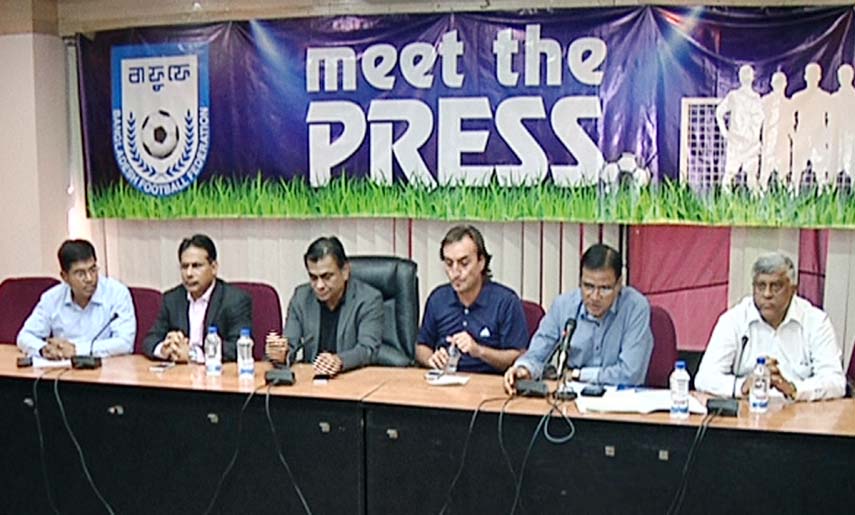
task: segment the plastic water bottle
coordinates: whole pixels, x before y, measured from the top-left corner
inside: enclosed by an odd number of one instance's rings
[[[445,372],[449,374],[453,374],[457,372],[458,365],[460,358],[461,353],[457,346],[452,344],[447,348],[448,354],[448,358],[445,369]]]
[[[216,326],[210,326],[206,337],[204,341],[204,348],[206,372],[207,376],[220,376],[222,373],[222,341],[217,332],[218,330]]]
[[[689,416],[689,389],[690,377],[686,367],[685,361],[680,360],[676,361],[674,370],[670,376],[670,388],[671,400],[670,417],[673,419],[687,419]]]
[[[241,328],[240,335],[236,343],[237,351],[237,357],[238,373],[240,378],[250,378],[254,377],[254,362],[253,351],[254,343],[251,337],[249,328]]]
[[[770,380],[770,372],[766,364],[766,358],[762,356],[757,358],[757,360],[754,370],[750,378],[751,382],[749,397],[749,405],[751,413],[766,413],[768,409]]]

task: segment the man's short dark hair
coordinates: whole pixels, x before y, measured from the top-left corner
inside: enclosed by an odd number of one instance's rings
[[[217,260],[217,251],[214,243],[208,235],[200,234],[196,234],[188,238],[183,239],[179,246],[178,252],[179,262],[183,253],[183,252],[192,246],[205,250],[207,253],[209,264]]]
[[[329,237],[321,237],[313,241],[309,246],[304,256],[304,264],[307,268],[309,262],[315,263],[327,256],[332,256],[340,269],[344,267],[348,260],[343,246],[340,240],[334,235]]]
[[[444,247],[449,244],[458,242],[468,236],[475,244],[477,249],[477,255],[484,258],[485,264],[482,276],[486,278],[492,278],[492,273],[490,269],[490,264],[492,257],[487,251],[483,236],[477,228],[471,225],[458,225],[451,228],[446,234],[441,243],[439,255],[441,260],[445,260],[444,251]]]
[[[84,261],[91,259],[97,259],[94,247],[89,241],[81,239],[76,239],[72,240],[67,240],[62,243],[57,254],[60,267],[63,272],[68,272],[75,262]]]
[[[622,274],[622,260],[620,252],[609,246],[604,244],[595,244],[588,248],[582,256],[581,267],[592,271],[599,270],[610,269],[614,271],[616,278],[620,278]]]

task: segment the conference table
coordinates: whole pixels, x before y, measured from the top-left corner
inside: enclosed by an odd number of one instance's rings
[[[139,355],[107,358],[97,370],[18,369],[14,359],[20,355],[14,345],[0,345],[0,436],[2,440],[0,513],[52,513],[49,498],[61,513],[102,513],[106,511],[87,480],[77,451],[64,424],[57,393],[99,493],[117,513],[304,513],[295,483],[313,514],[384,514],[455,513],[615,513],[666,513],[684,478],[684,468],[703,417],[673,422],[665,412],[645,415],[580,413],[573,402],[556,403],[554,411],[545,399],[506,398],[499,376],[472,374],[466,386],[430,386],[424,379],[424,369],[371,367],[351,371],[326,382],[314,382],[310,365],[297,364],[295,385],[266,387],[262,377],[269,364],[257,362],[255,378],[239,381],[234,364],[226,364],[222,377],[207,377],[202,365],[180,365],[162,372],[151,371],[152,362]],[[845,399],[826,402],[789,404],[775,403],[767,415],[750,417],[743,402],[739,418],[713,418],[695,452],[683,486],[682,513],[851,513],[855,500],[855,400]],[[571,428],[574,432],[568,441],[557,443]],[[546,439],[544,425],[554,441]]]

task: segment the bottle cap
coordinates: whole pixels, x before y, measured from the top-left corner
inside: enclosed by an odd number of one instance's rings
[[[675,362],[675,368],[678,369],[684,369],[686,368],[686,364],[684,360],[679,360]]]
[[[250,329],[248,328],[242,328],[240,331],[240,336],[243,337],[249,337],[250,335]]]
[[[218,329],[216,325],[210,325],[208,329],[208,334],[216,334],[218,331]]]
[[[765,356],[761,356],[757,358],[757,364],[761,365],[765,365],[766,364],[766,360]]]

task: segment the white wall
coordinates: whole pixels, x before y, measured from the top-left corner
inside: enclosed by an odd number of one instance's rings
[[[338,235],[349,254],[390,254],[412,259],[418,262],[422,302],[433,288],[447,280],[439,258],[439,244],[445,233],[455,222],[397,219],[257,220],[227,220],[132,221],[112,220],[91,222],[95,235],[107,242],[102,264],[107,272],[130,284],[163,289],[178,282],[177,247],[181,239],[199,231],[211,236],[218,245],[221,276],[231,280],[259,280],[275,285],[285,301],[296,286],[307,279],[301,257],[311,240],[322,235]],[[579,251],[599,239],[599,227],[574,224],[528,222],[524,223],[474,223],[484,234],[488,251],[494,255],[492,266],[495,278],[518,291],[522,297],[548,306],[557,294],[577,286]],[[617,231],[604,231],[607,235]]]
[[[58,268],[55,255],[57,244],[66,235],[66,218],[67,150],[69,143],[66,114],[67,90],[64,45],[59,37],[40,34],[0,35],[0,59],[4,72],[0,85],[0,174],[0,205],[3,211],[3,222],[0,226],[0,241],[4,242],[0,256],[0,276],[55,273]]]

